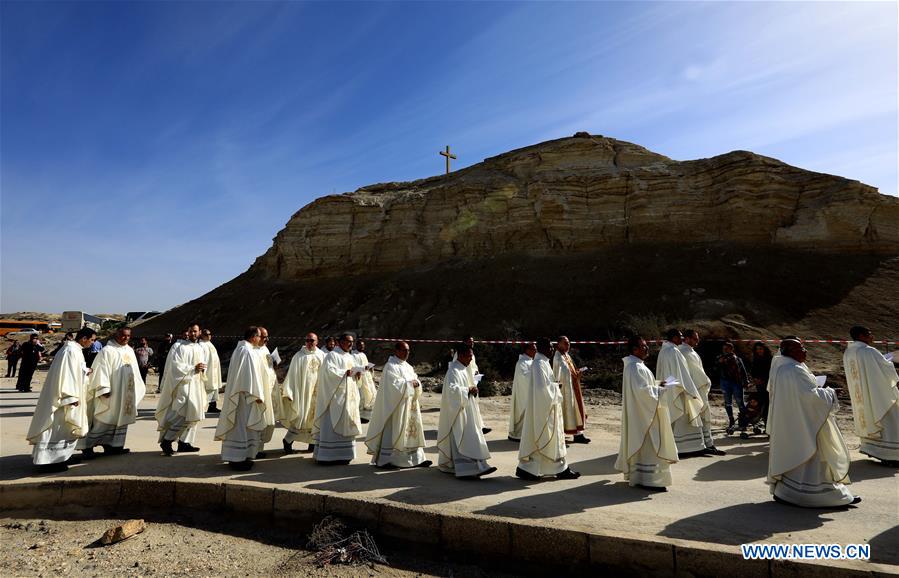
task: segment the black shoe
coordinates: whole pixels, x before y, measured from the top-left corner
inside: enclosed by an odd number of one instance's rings
[[[360,418],[360,422],[363,424],[366,424],[370,422],[370,420],[365,418]]]
[[[482,427],[482,433],[485,435],[491,432],[492,430],[492,428],[488,428],[484,427],[483,429]]]
[[[578,472],[574,471],[569,467],[564,471],[556,475],[556,479],[578,479],[582,475]]]
[[[861,502],[862,501],[862,497],[860,496],[855,496],[850,504],[851,505],[857,504]]]
[[[421,463],[413,467],[422,468],[427,468],[429,467],[434,463],[430,460],[426,460]]]
[[[316,460],[315,463],[319,465],[329,466],[334,465],[349,465],[351,460],[344,460],[326,461]]]
[[[734,432],[736,428],[735,424],[730,424],[725,430],[727,435],[732,435]]]
[[[285,454],[291,454],[298,453],[292,447],[292,442],[288,442],[284,440],[282,440],[282,444],[284,449]]]
[[[517,466],[515,474],[518,478],[528,481],[536,481],[540,479],[540,477],[530,473],[524,470]]]
[[[486,470],[476,475],[478,478],[489,475],[497,471],[497,467],[490,467]]]
[[[313,444],[309,444],[308,448],[306,451],[310,453],[314,452],[315,445]]]
[[[235,470],[240,471],[249,471],[253,466],[253,461],[248,459],[242,462],[228,462],[229,467]]]
[[[104,454],[112,455],[129,454],[131,449],[122,447],[116,447],[108,445],[103,445]]]
[[[739,434],[740,439],[749,439],[750,435],[746,432],[744,431]]]
[[[43,473],[54,473],[63,472],[68,470],[68,466],[64,461],[59,463],[48,464],[40,465],[36,466],[38,472]]]
[[[206,413],[219,413],[222,411],[217,408],[217,403],[215,402],[211,402],[208,406]]]
[[[90,460],[96,458],[97,456],[93,448],[89,448],[85,449],[80,451],[82,451],[82,455],[81,456],[82,460]]]
[[[200,448],[195,447],[188,443],[179,441],[177,447],[177,452],[182,453],[190,453],[199,452]]]
[[[711,455],[716,455],[720,456],[722,455],[726,455],[726,452],[717,448],[717,447],[712,446],[714,447],[708,448],[706,449],[705,453]]]
[[[517,442],[515,443],[520,443],[520,438],[515,438],[511,436],[507,436],[507,439],[510,441]]]
[[[393,470],[400,469],[399,467],[391,463],[388,463],[383,465],[379,465],[375,464],[375,467],[379,469],[389,470]]]
[[[267,455],[265,452],[261,451],[259,451],[256,455],[254,459],[263,459],[267,457]]]
[[[586,438],[584,434],[578,434],[574,436],[572,443],[588,444],[592,441],[588,438]]]
[[[172,447],[172,441],[164,440],[159,444],[165,456],[171,456],[175,453]]]
[[[73,455],[68,459],[66,460],[65,464],[69,465],[73,465],[80,464],[82,460],[82,457],[74,455]]]
[[[646,490],[654,492],[667,492],[667,488],[665,487],[651,486],[639,484],[636,486]]]

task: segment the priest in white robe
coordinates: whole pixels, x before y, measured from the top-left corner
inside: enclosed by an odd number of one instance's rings
[[[560,383],[563,398],[562,403],[565,434],[573,436],[572,443],[588,444],[591,440],[584,435],[587,416],[580,383],[582,371],[576,368],[573,360],[570,355],[570,340],[565,336],[561,336],[558,340],[552,364],[555,381]]]
[[[775,393],[773,386],[773,380],[780,366],[789,359],[783,355],[783,346],[793,340],[800,340],[797,336],[790,335],[783,338],[778,349],[778,353],[772,357],[772,362],[769,371],[769,380],[766,388],[769,395],[768,413],[766,417],[765,426],[766,433],[770,436],[773,430],[771,423],[772,411]]]
[[[78,463],[80,458],[73,455],[77,441],[88,432],[88,424],[85,399],[87,375],[91,371],[86,366],[83,350],[91,346],[96,338],[96,332],[89,328],[82,328],[76,335],[74,340],[64,342],[52,362],[42,387],[27,435],[28,442],[33,446],[33,462],[42,472],[68,470],[68,465]]]
[[[442,471],[463,479],[475,479],[496,471],[495,467],[489,466],[486,460],[491,457],[484,436],[477,402],[478,388],[472,383],[467,366],[472,362],[472,351],[470,345],[462,344],[456,349],[456,359],[450,363],[443,383],[438,431],[438,468]]]
[[[843,357],[846,378],[851,400],[855,427],[860,440],[859,452],[880,460],[886,465],[899,468],[899,390],[897,386],[899,375],[892,359],[888,359],[873,346],[874,336],[868,328],[856,325],[849,330],[853,341],[848,346]]]
[[[709,401],[709,394],[712,383],[710,378],[705,372],[701,358],[695,350],[700,341],[699,332],[693,329],[689,329],[683,332],[683,342],[678,345],[679,350],[685,358],[692,379],[700,395],[703,406],[701,414],[703,443],[705,447],[704,452],[713,455],[726,455],[726,452],[715,447],[711,431],[711,407]]]
[[[359,413],[359,393],[355,378],[360,374],[354,371],[355,363],[351,352],[355,339],[352,334],[345,333],[341,335],[336,347],[326,356],[319,374],[316,398],[316,408],[313,429],[314,448],[313,455],[316,463],[339,465],[347,464],[355,458],[355,439],[361,432],[361,425]]]
[[[471,348],[472,353],[472,357],[471,361],[466,368],[467,373],[470,383],[474,386],[478,385],[481,376],[474,352],[474,345],[475,341],[473,336],[468,336],[462,343]],[[491,432],[492,428],[486,427],[484,423],[477,404],[474,404],[470,409],[472,419],[476,421],[483,434],[485,435]],[[456,361],[458,357],[457,351],[454,348],[453,352],[452,361]]]
[[[310,445],[309,452],[314,450],[312,432],[315,411],[316,389],[319,372],[325,356],[317,345],[318,339],[316,333],[309,333],[305,336],[304,345],[293,357],[281,388],[281,422],[288,430],[282,442],[285,453],[291,454],[295,452],[292,445],[296,440]]]
[[[365,442],[369,454],[373,456],[372,464],[380,468],[395,468],[428,467],[433,463],[425,459],[424,451],[425,441],[420,408],[421,384],[416,373],[407,360],[410,354],[409,344],[401,341],[395,344],[394,354],[390,356],[383,369],[380,387],[374,406]]]
[[[511,398],[508,439],[516,442],[520,440],[528,398],[528,393],[531,386],[529,373],[535,356],[537,352],[536,345],[531,341],[525,345],[524,353],[520,354],[514,370]]]
[[[245,339],[240,341],[231,356],[221,411],[215,433],[215,439],[222,442],[221,459],[228,463],[231,468],[240,471],[247,471],[252,468],[254,460],[263,447],[262,434],[269,425],[268,407],[264,382],[265,363],[256,350],[261,344],[259,327],[251,326],[245,332]]]
[[[630,486],[637,486],[656,491],[665,491],[672,483],[670,465],[678,461],[678,450],[674,438],[669,410],[670,405],[666,397],[677,390],[666,390],[663,384],[657,383],[654,375],[644,362],[649,352],[647,342],[638,335],[629,340],[627,347],[630,354],[624,360],[622,395],[621,442],[614,468],[623,473]]]
[[[145,395],[145,384],[141,378],[136,356],[132,348],[128,344],[131,337],[131,329],[123,326],[97,355],[91,367],[92,371],[86,393],[88,421],[90,425],[87,435],[79,440],[77,447],[84,452],[82,457],[89,459],[94,456],[94,447],[102,446],[106,455],[123,454],[130,451],[125,445],[128,426],[136,422],[138,411],[138,405]]]
[[[704,410],[702,397],[693,381],[687,362],[678,347],[684,337],[678,329],[672,329],[667,332],[666,339],[661,348],[657,358],[656,373],[663,381],[673,376],[678,384],[673,386],[677,391],[671,393],[668,399],[671,404],[670,411],[675,439],[680,457],[705,453],[707,449],[703,437],[702,415]]]
[[[361,423],[368,423],[371,418],[377,391],[373,376],[373,368],[368,367],[369,361],[365,353],[365,342],[361,339],[356,342],[356,349],[353,353],[353,358],[357,367],[365,368],[364,370],[356,380],[360,395],[360,417]]]
[[[261,432],[262,445],[256,459],[265,459],[264,445],[272,440],[277,418],[283,414],[281,403],[282,399],[275,369],[275,359],[268,347],[269,335],[265,327],[259,326],[259,345],[253,350],[259,358],[263,367],[262,380],[265,393],[265,410],[266,428]]]
[[[861,498],[852,495],[846,486],[849,482],[850,455],[835,419],[839,405],[835,391],[828,387],[819,387],[814,376],[805,364],[807,353],[800,341],[788,340],[782,346],[784,360],[773,377],[776,396],[771,413],[773,429],[770,439],[769,462],[767,482],[776,500],[804,507],[839,507],[860,502]]]
[[[535,343],[536,353],[528,373],[528,381],[525,398],[526,402],[520,441],[516,476],[522,479],[534,481],[547,476],[554,476],[559,479],[576,479],[581,475],[570,469],[567,460],[562,410],[562,395],[559,383],[555,381],[549,357],[552,353],[552,345],[548,338],[541,338]]]
[[[207,328],[202,329],[199,341],[206,354],[204,360],[207,366],[206,372],[207,378],[205,385],[206,391],[208,395],[207,400],[208,404],[207,413],[219,413],[220,411],[218,407],[219,397],[223,390],[223,384],[221,374],[221,363],[217,350],[212,342],[212,332]]]
[[[193,445],[200,421],[204,418],[207,405],[206,383],[207,379],[206,351],[198,342],[200,331],[199,324],[193,323],[186,328],[187,338],[170,350],[155,416],[158,423],[158,442],[164,454],[170,457],[175,451],[172,444],[177,441],[177,452],[182,453],[198,452],[199,448]]]

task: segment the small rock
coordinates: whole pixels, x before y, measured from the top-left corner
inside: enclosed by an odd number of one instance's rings
[[[144,531],[147,528],[144,519],[128,520],[121,525],[108,529],[99,540],[100,545],[108,545],[122,541]]]

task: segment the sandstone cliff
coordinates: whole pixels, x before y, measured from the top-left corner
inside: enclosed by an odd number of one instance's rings
[[[899,334],[899,201],[857,181],[808,171],[741,150],[708,159],[678,162],[628,142],[583,134],[514,150],[452,174],[413,182],[372,185],[347,194],[322,197],[293,215],[267,252],[244,273],[210,293],[141,325],[142,334],[160,334],[196,318],[223,334],[236,334],[249,324],[266,324],[273,336],[295,336],[312,329],[322,335],[348,329],[368,336],[457,338],[468,331],[484,339],[566,334],[582,338],[613,337],[635,330],[651,334],[671,322],[733,318],[778,334],[802,330],[805,335],[843,335],[850,324],[865,323],[883,334]]]
[[[271,247],[253,266],[251,271],[283,280],[390,271],[457,258],[467,259],[512,254],[535,256],[584,252],[636,244],[725,242],[831,251],[896,253],[899,246],[899,199],[881,195],[872,187],[840,177],[810,172],[750,152],[738,151],[707,159],[679,162],[627,142],[581,133],[574,137],[547,142],[506,153],[449,175],[412,182],[371,185],[348,194],[322,197],[294,214]]]

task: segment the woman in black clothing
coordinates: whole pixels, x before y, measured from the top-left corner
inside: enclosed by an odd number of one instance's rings
[[[761,403],[761,415],[763,420],[767,419],[769,396],[767,389],[772,358],[772,354],[769,348],[763,342],[757,341],[753,347],[753,354],[750,371],[752,380]]]

